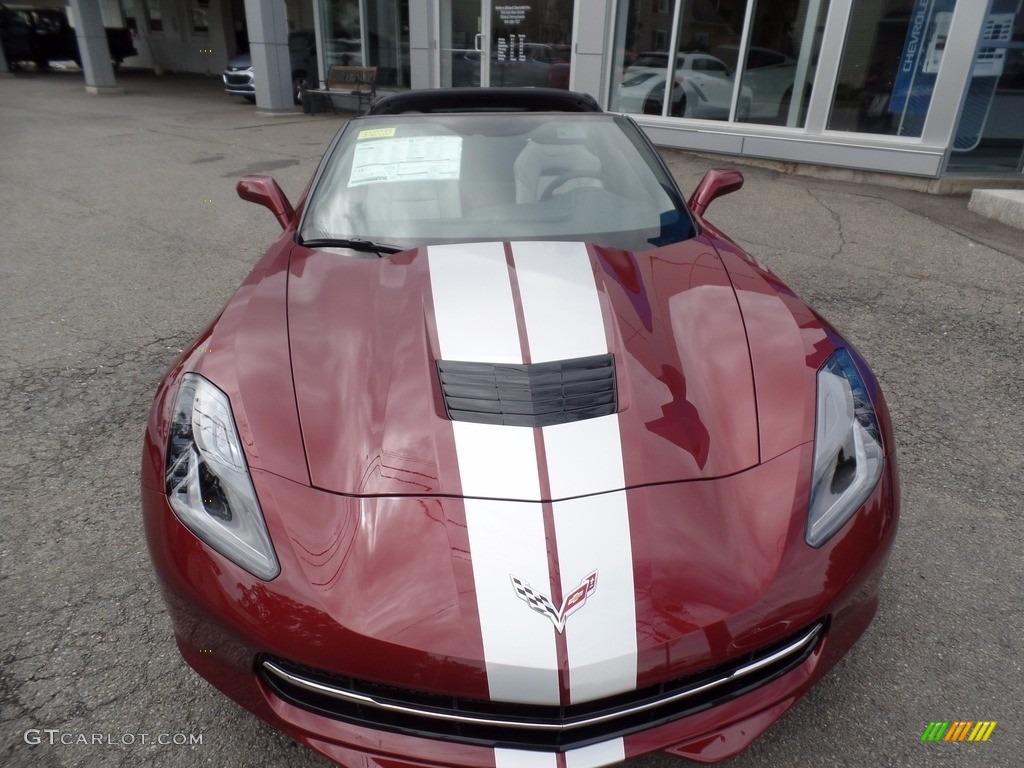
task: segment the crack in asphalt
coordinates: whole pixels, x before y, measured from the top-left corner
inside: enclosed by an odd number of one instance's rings
[[[861,185],[849,184],[850,189],[843,189],[842,193],[852,197],[875,201],[898,209],[909,215],[922,218],[944,230],[961,237],[969,243],[977,243],[1023,264],[1024,264],[1024,248],[1019,247],[1015,248],[1005,246],[989,235],[985,230],[993,227],[1002,228],[1009,232],[1010,228],[997,222],[982,218],[976,214],[969,214],[978,218],[978,227],[972,228],[956,225],[947,218],[941,218],[931,213],[926,205],[910,205],[900,201],[907,191],[896,189],[888,190],[886,195],[863,191]],[[779,174],[780,180],[789,185],[801,188],[835,192],[837,188],[831,184],[847,184],[843,182],[826,184],[803,177],[797,177],[786,174]],[[925,201],[932,202],[931,196],[925,196]],[[963,209],[966,213],[966,202]]]
[[[806,188],[806,193],[810,197],[829,213],[835,226],[835,232],[840,242],[839,247],[832,252],[829,256],[829,260],[833,260],[842,253],[847,244],[846,238],[844,233],[842,217],[837,211],[828,205],[817,195],[810,188]]]

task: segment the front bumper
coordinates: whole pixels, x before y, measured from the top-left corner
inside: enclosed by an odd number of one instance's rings
[[[245,70],[227,70],[222,74],[222,78],[227,94],[236,95],[248,96],[255,95],[255,87],[253,69],[247,69]]]
[[[664,672],[665,679],[693,674],[736,660],[738,647],[772,648],[820,621],[824,626],[786,668],[728,696],[714,697],[673,717],[656,718],[642,727],[590,731],[584,739],[540,747],[512,741],[498,732],[486,738],[460,738],[443,732],[334,713],[284,693],[261,669],[266,658],[281,659],[312,668],[424,693],[479,700],[486,687],[486,668],[481,660],[408,647],[363,635],[330,618],[310,566],[311,551],[298,522],[290,532],[274,509],[309,509],[318,503],[334,506],[338,512],[352,502],[254,470],[253,477],[282,566],[282,575],[270,583],[258,580],[208,548],[178,522],[162,493],[143,486],[143,510],[151,554],[163,587],[181,654],[197,672],[237,702],[302,743],[344,765],[503,767],[504,761],[526,750],[554,768],[557,751],[572,755],[571,765],[601,766],[657,750],[702,762],[717,762],[741,751],[786,711],[844,655],[865,630],[876,610],[878,586],[896,530],[898,491],[894,461],[890,457],[880,483],[862,509],[825,545],[816,551],[803,544],[803,521],[795,519],[788,525],[780,556],[758,599],[699,631],[700,636],[725,638],[692,668]],[[631,506],[665,509],[701,483],[636,490]],[[674,646],[651,647],[639,655],[638,687],[658,682],[652,659],[681,656],[687,637]],[[764,482],[772,463],[750,470],[752,487]],[[323,556],[316,567],[326,572],[346,560]]]

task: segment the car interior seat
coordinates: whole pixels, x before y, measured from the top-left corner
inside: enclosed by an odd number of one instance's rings
[[[458,180],[443,180],[421,179],[369,184],[366,191],[365,210],[367,218],[381,222],[401,222],[407,220],[431,220],[460,218],[462,211]]]
[[[561,140],[556,136],[541,136],[536,138],[531,137],[514,162],[514,174],[516,182],[516,203],[535,203],[554,191],[551,187],[552,183],[564,174],[579,171],[600,172],[601,161],[578,140]],[[602,185],[598,179],[587,177],[569,179],[558,187],[564,192],[579,187]]]

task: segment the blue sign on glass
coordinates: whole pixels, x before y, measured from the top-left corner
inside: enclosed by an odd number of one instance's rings
[[[929,105],[948,36],[952,14],[957,0],[917,0],[912,12],[890,100],[889,112],[896,113],[926,114]]]

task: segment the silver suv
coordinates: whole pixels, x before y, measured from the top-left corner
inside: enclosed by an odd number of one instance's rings
[[[313,30],[302,30],[289,33],[288,40],[293,89],[293,96],[296,104],[300,103],[301,90],[306,86],[307,77],[311,76],[315,80],[317,69],[315,34]],[[248,52],[235,57],[229,61],[222,76],[226,92],[232,95],[239,95],[251,102],[256,102],[255,81],[251,57]]]

